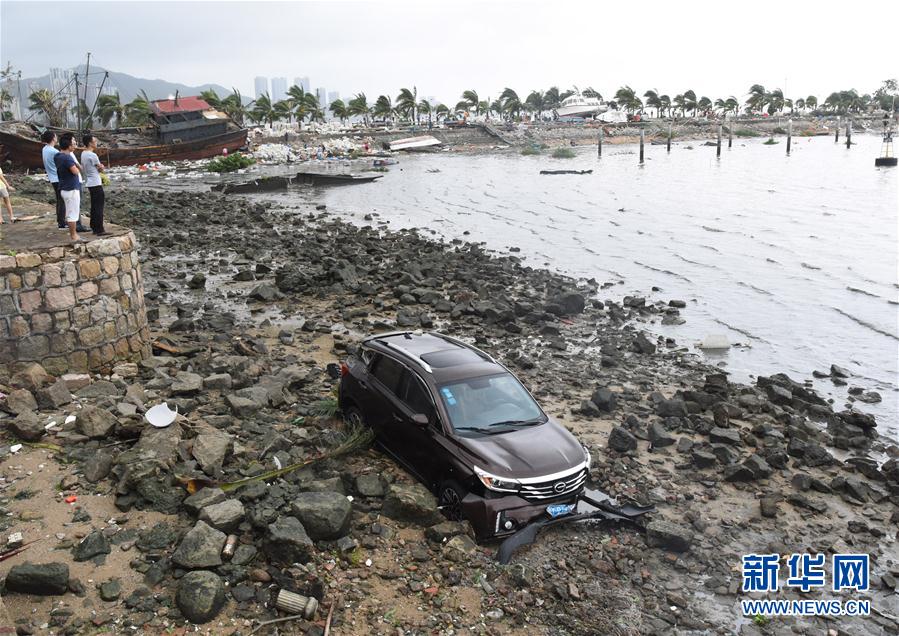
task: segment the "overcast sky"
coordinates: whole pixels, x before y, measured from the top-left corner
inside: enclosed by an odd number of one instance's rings
[[[784,88],[788,97],[823,96],[834,90],[853,88],[872,93],[884,79],[899,76],[899,53],[894,30],[899,19],[899,1],[870,2],[833,8],[825,2],[784,2],[734,3],[725,1],[603,2],[385,2],[22,2],[0,0],[0,61],[22,71],[24,77],[45,75],[50,67],[70,67],[82,62],[88,50],[96,63],[110,70],[193,85],[207,82],[236,87],[250,96],[255,75],[295,77],[309,75],[313,88],[322,86],[345,95],[365,91],[371,103],[381,92],[395,97],[399,88],[417,86],[419,94],[453,105],[465,89],[476,89],[482,98],[496,98],[505,86],[513,87],[524,98],[531,89],[593,87],[609,98],[620,85],[629,84],[641,95],[649,87],[671,95],[690,89],[713,98],[735,95],[741,100],[752,83]]]

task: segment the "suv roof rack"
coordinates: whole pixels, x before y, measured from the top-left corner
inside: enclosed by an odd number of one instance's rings
[[[403,347],[388,341],[381,343],[389,348],[397,351],[398,352],[411,359],[421,366],[426,373],[432,373],[432,369],[429,364],[424,361],[421,357],[411,352]]]
[[[439,332],[433,331],[424,332],[421,330],[402,330],[373,335],[363,339],[362,344],[374,341],[378,341],[385,346],[398,352],[409,358],[418,364],[428,373],[432,373],[432,369],[428,363],[423,360],[420,356],[412,352],[400,345],[384,339],[396,336],[405,336],[410,339],[412,335],[421,335],[428,334],[443,340],[447,342],[473,351],[484,359],[494,364],[500,365],[490,354],[474,346],[454,337]]]
[[[474,346],[454,337],[439,332],[433,331],[430,334],[453,344],[472,350],[490,362],[495,364],[499,364],[490,354]]]

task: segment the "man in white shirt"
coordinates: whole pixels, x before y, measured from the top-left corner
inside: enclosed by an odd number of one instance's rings
[[[83,136],[83,145],[85,149],[82,153],[81,160],[86,185],[90,193],[90,226],[94,234],[100,236],[107,234],[104,229],[103,218],[105,203],[105,195],[100,174],[105,171],[105,167],[100,161],[96,153],[97,139],[89,133]]]

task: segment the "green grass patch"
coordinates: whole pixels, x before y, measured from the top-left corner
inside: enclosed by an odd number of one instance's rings
[[[212,172],[223,173],[231,172],[248,167],[254,164],[255,160],[240,153],[235,153],[228,155],[215,158],[207,165],[207,169]]]
[[[774,137],[769,137],[769,139],[764,142],[763,141],[763,145],[775,145],[779,143],[779,142],[772,138]]]
[[[526,147],[521,150],[521,155],[528,156],[535,155],[539,155],[541,152],[539,148],[531,147]]]
[[[734,129],[734,135],[738,137],[742,137],[746,138],[753,137],[760,137],[761,133],[750,129],[741,128],[743,129]]]
[[[561,147],[555,149],[552,153],[552,158],[561,159],[567,159],[574,158],[576,155],[574,151],[569,148]]]
[[[783,135],[787,134],[787,130],[782,127],[779,126],[774,128],[773,133],[776,134]]]

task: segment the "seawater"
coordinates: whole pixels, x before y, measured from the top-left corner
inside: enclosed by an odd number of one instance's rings
[[[692,347],[709,334],[722,334],[738,346],[708,358],[740,381],[753,381],[754,377],[783,371],[799,382],[835,363],[852,372],[848,387],[836,387],[829,379],[815,380],[815,389],[834,398],[837,411],[847,403],[847,389],[856,385],[883,395],[881,404],[854,403],[857,409],[877,415],[880,432],[899,440],[899,356],[897,242],[899,211],[899,170],[873,166],[880,149],[879,136],[855,134],[851,150],[827,137],[794,138],[789,157],[782,137],[778,145],[763,145],[761,140],[738,140],[716,160],[715,149],[695,142],[676,142],[669,155],[663,146],[646,146],[646,162],[639,166],[636,146],[605,146],[601,160],[594,147],[577,147],[574,160],[520,155],[515,151],[487,154],[440,153],[404,156],[382,179],[371,184],[317,190],[315,196],[332,210],[362,224],[364,215],[375,212],[393,228],[414,227],[433,229],[442,237],[481,241],[496,251],[518,246],[526,263],[615,284],[598,297],[617,299],[633,293],[654,300],[683,299],[685,324],[677,326],[652,325],[651,329]],[[540,176],[540,169],[594,170],[590,175]]]

